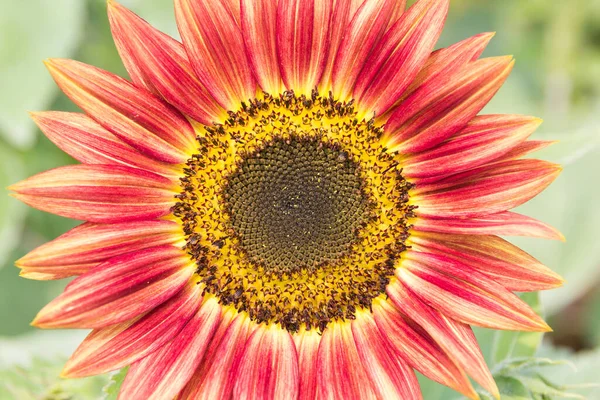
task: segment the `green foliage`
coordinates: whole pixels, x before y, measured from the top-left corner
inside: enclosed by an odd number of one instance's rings
[[[128,366],[111,375],[108,383],[104,386],[103,391],[104,395],[103,400],[117,400],[118,394],[121,387],[125,379],[128,370]]]
[[[0,97],[0,136],[12,145],[24,149],[31,147],[34,143],[35,135],[34,125],[26,116],[26,112],[41,109],[47,106],[56,92],[55,84],[46,72],[42,61],[49,57],[69,57],[79,43],[84,20],[84,2],[80,0],[30,0],[26,1],[4,1],[0,15],[0,86],[2,90]]]
[[[13,366],[12,368],[0,371],[0,399],[37,400],[96,400],[102,388],[106,383],[108,379],[105,375],[79,379],[60,379],[58,375],[66,359],[61,358],[51,359],[42,359],[36,358],[27,366]]]

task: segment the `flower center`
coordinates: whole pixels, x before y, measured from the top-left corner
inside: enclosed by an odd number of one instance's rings
[[[215,295],[222,304],[246,313],[258,323],[277,323],[291,332],[304,328],[322,330],[333,320],[353,319],[357,309],[370,307],[373,299],[384,294],[386,286],[395,269],[395,263],[404,250],[414,206],[409,205],[410,184],[403,178],[397,155],[388,153],[380,140],[382,129],[370,121],[358,120],[352,103],[342,103],[315,93],[309,98],[286,92],[278,96],[264,95],[230,114],[226,123],[203,127],[198,136],[198,152],[188,161],[181,179],[181,191],[171,213],[181,221],[186,238],[186,249],[197,265],[198,280],[206,292]]]
[[[315,138],[300,138],[295,136],[287,140],[277,138],[266,146],[245,158],[234,173],[230,175],[224,188],[225,209],[229,215],[231,226],[249,260],[279,274],[285,272],[296,272],[303,268],[316,268],[321,265],[337,263],[351,250],[351,246],[358,241],[358,230],[369,220],[368,199],[363,189],[364,181],[359,172],[359,165],[349,158],[348,154],[338,146],[326,144]]]

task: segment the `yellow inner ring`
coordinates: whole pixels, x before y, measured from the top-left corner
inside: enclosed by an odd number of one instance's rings
[[[231,305],[258,322],[278,323],[293,333],[303,325],[308,329],[323,329],[332,320],[353,319],[357,309],[369,307],[373,299],[383,293],[394,270],[394,262],[406,248],[404,244],[408,236],[408,218],[412,217],[412,206],[408,205],[408,192],[412,185],[402,177],[397,155],[387,152],[381,140],[382,129],[370,121],[358,121],[352,103],[344,104],[314,93],[311,98],[296,97],[290,91],[275,97],[267,94],[238,111],[231,113],[225,124],[207,127],[200,133],[198,153],[189,161],[181,182],[182,190],[172,214],[180,219],[187,237],[187,249],[198,265],[197,273],[207,292],[214,294],[223,305]],[[244,256],[224,208],[222,190],[228,178],[247,155],[254,153],[275,138],[317,138],[325,143],[339,145],[360,165],[365,191],[373,205],[373,216],[367,226],[358,233],[359,238],[349,254],[334,264],[321,266],[316,269],[277,273],[254,264]]]

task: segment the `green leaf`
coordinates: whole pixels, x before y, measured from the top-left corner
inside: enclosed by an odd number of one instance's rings
[[[103,389],[104,396],[103,400],[117,400],[118,395],[121,387],[128,371],[128,366],[115,373],[110,376],[110,379],[106,386]]]
[[[589,400],[600,400],[600,381],[599,377],[600,365],[600,346],[594,350],[575,353],[571,350],[562,348],[557,348],[547,345],[543,345],[540,350],[538,355],[553,359],[562,359],[568,361],[568,364],[558,366],[547,370],[543,375],[546,379],[567,384],[571,392],[577,393]]]
[[[57,90],[54,82],[46,71],[42,61],[49,57],[69,57],[75,49],[81,38],[85,2],[78,0],[30,0],[26,1],[3,1],[0,16],[0,86],[2,90],[0,97],[0,135],[12,145],[24,149],[33,145],[36,131],[26,112],[44,108],[52,99]]]
[[[474,328],[475,333],[485,358],[492,370],[506,360],[515,358],[530,357],[535,354],[541,342],[543,335],[542,333],[530,332],[503,331],[478,328]],[[521,294],[521,299],[531,306],[538,314],[543,315],[539,293],[534,292]]]
[[[521,381],[512,377],[508,377],[502,376],[495,379],[497,384],[503,400],[527,400],[531,399],[531,395],[529,391]]]

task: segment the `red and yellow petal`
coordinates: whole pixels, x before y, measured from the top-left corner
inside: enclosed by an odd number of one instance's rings
[[[244,399],[269,400],[283,400],[295,397],[298,392],[299,384],[298,358],[293,340],[289,332],[274,324],[269,326],[260,325],[249,338],[245,346],[244,352],[237,368],[234,386],[233,398]]]
[[[135,14],[115,1],[108,0],[108,14],[112,32],[117,48],[125,66],[135,84],[159,95],[186,115],[204,124],[210,124],[223,121],[226,116],[225,110],[219,106],[195,75],[182,44],[169,36],[157,30]]]
[[[332,77],[332,90],[333,96],[341,101],[347,101],[351,100],[356,80],[373,48],[384,34],[392,13],[396,0],[370,0],[362,3],[352,18],[350,23],[343,33],[341,42],[333,64]]]
[[[160,161],[177,164],[185,162],[193,152],[196,145],[196,133],[184,116],[150,93],[111,73],[77,61],[61,59],[46,60],[46,65],[58,85],[67,96],[97,122],[134,148]]]
[[[158,161],[141,153],[126,143],[86,115],[77,113],[50,111],[44,112],[31,113],[32,118],[47,137],[63,151],[82,163],[87,164],[122,165],[137,168],[172,177],[177,177],[180,173],[179,169],[174,165]]]
[[[176,184],[170,179],[150,172],[117,165],[83,165],[78,165],[61,167],[41,173],[9,187],[9,190],[16,192],[13,196],[33,207],[65,217],[100,223],[114,223],[157,218],[168,214],[174,202],[174,196],[177,192]]]
[[[414,223],[413,228],[417,231],[470,235],[525,236],[564,241],[564,237],[558,230],[547,224],[530,217],[512,212],[506,211],[500,213],[483,216],[478,218],[456,219],[439,219],[417,218]]]
[[[294,339],[296,347],[296,351],[298,356],[299,372],[299,379],[298,400],[312,400],[316,398],[317,392],[317,368],[318,352],[321,336],[316,330],[302,330],[294,335]]]
[[[332,74],[337,54],[343,39],[346,29],[354,17],[356,12],[363,2],[363,0],[334,0],[329,31],[329,49],[327,53],[327,59],[325,63],[325,67],[320,81],[319,88],[320,93],[328,93],[332,88]]]
[[[472,399],[477,399],[478,397],[465,372],[454,363],[445,352],[427,332],[414,323],[408,318],[401,315],[401,311],[397,310],[388,300],[376,299],[373,305],[373,316],[382,334],[392,350],[407,361],[411,366],[427,377],[453,389]]]
[[[21,276],[27,277],[31,274],[35,273],[58,274],[64,277],[83,274],[95,266],[115,256],[152,247],[169,244],[174,244],[182,240],[181,228],[177,223],[170,221],[155,220],[108,224],[101,224],[85,223],[69,231],[58,238],[35,249],[17,261],[16,265],[22,269]]]
[[[543,190],[558,177],[562,169],[559,165],[540,160],[525,159],[500,162],[448,177],[435,183],[421,185],[416,188],[411,199],[418,206],[417,215],[429,218],[473,218],[505,211],[518,206],[533,198]]]
[[[499,398],[499,391],[482,355],[474,335],[469,326],[447,318],[421,301],[413,294],[397,279],[392,279],[388,285],[386,291],[394,305],[429,334],[457,365],[461,368],[478,383],[497,398]]]
[[[234,15],[225,8],[220,1],[175,0],[175,12],[178,26],[188,56],[194,70],[199,79],[216,101],[226,110],[236,110],[240,108],[241,103],[254,98],[256,94],[256,86],[249,61],[246,56],[242,34]]]
[[[386,123],[386,135],[389,139],[387,146],[391,151],[397,151],[403,153],[412,153],[424,151],[439,144],[465,127],[489,101],[499,89],[510,73],[514,64],[511,56],[476,60],[450,75],[442,74],[421,86],[396,108]]]
[[[478,167],[501,157],[526,140],[537,128],[542,121],[538,118],[513,115],[488,115],[474,117],[464,129],[435,148],[407,156],[402,164],[403,174],[408,178],[416,178],[420,179],[447,176]]]
[[[186,384],[201,361],[220,321],[222,314],[222,308],[216,299],[211,297],[205,300],[198,312],[190,319],[181,331],[170,343],[134,364],[130,368],[120,390],[118,398],[122,400],[139,399],[151,399],[158,400],[175,398]]]
[[[277,2],[270,0],[242,0],[238,2],[241,7],[241,25],[247,56],[258,84],[263,90],[271,94],[275,95],[283,92],[284,88],[280,70],[277,52]]]
[[[408,251],[402,265],[395,274],[410,291],[421,298],[425,302],[445,315],[462,322],[478,326],[495,329],[545,332],[550,330],[547,324],[524,302],[517,296],[489,277],[455,259],[438,254]]]
[[[293,90],[296,95],[309,95],[317,86],[323,73],[328,52],[328,45],[329,29],[332,10],[333,0],[279,0],[277,11],[277,46],[281,72],[286,88]]]
[[[162,304],[180,291],[192,277],[196,266],[182,250],[171,246],[159,246],[113,258],[75,279],[68,285],[63,293],[43,308],[31,324],[41,328],[86,328],[97,329],[123,322],[149,311]]]
[[[317,370],[317,398],[326,400],[341,399],[377,399],[377,395],[370,378],[361,361],[354,339],[350,322],[331,322],[323,333],[318,351]]]
[[[411,244],[415,250],[443,255],[457,260],[486,275],[509,290],[521,292],[544,290],[561,286],[565,282],[559,275],[519,248],[503,239],[495,236],[463,235],[419,232],[411,237]]]
[[[360,359],[372,384],[374,390],[378,398],[422,399],[419,385],[415,374],[402,357],[402,353],[394,353],[391,347],[385,338],[389,333],[380,332],[370,311],[357,311],[356,319],[351,323],[353,336]]]
[[[187,287],[168,301],[139,318],[133,320],[92,331],[80,345],[67,363],[61,375],[65,377],[74,378],[101,374],[130,365],[163,347],[181,331],[186,324],[199,309],[202,302],[202,294],[200,288],[197,284],[190,282]]]
[[[378,116],[384,114],[398,99],[414,80],[430,55],[441,33],[449,5],[449,0],[423,0],[416,3],[400,17],[375,47],[357,78],[356,85],[353,90],[353,96],[365,114],[371,112]]]

